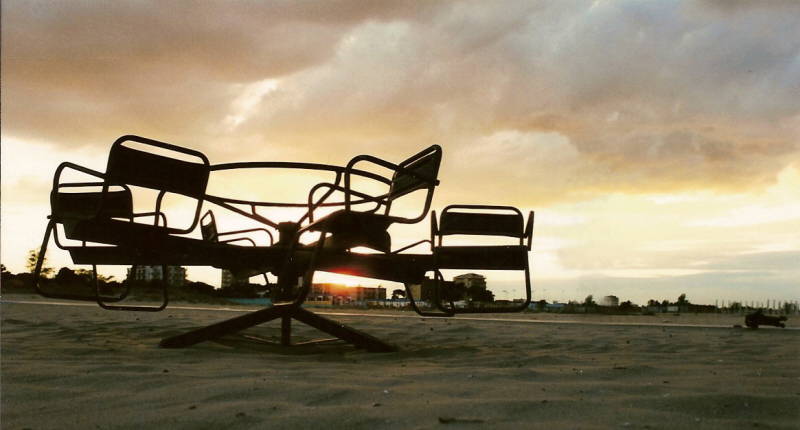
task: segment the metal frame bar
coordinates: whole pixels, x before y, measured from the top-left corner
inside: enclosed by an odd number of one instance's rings
[[[110,305],[105,302],[111,303],[121,301],[122,299],[112,301],[104,300],[99,296],[99,283],[96,284],[98,298],[96,299],[96,303],[102,308],[107,310],[124,311],[158,312],[164,310],[169,305],[169,299],[167,277],[167,266],[162,264],[162,302],[160,306],[122,305]],[[136,269],[138,268],[138,265],[134,264],[131,269],[129,277],[130,278],[125,281],[128,285],[126,289],[126,296],[130,291],[134,281]]]
[[[279,224],[258,214],[257,208],[262,207],[285,208],[308,208],[308,212],[296,222],[300,223],[313,216],[311,212],[318,207],[335,207],[344,206],[345,202],[323,202],[334,191],[330,189],[318,203],[314,204],[310,201],[301,203],[297,202],[277,202],[255,201],[227,198],[210,195],[206,195],[206,200],[226,209],[274,228],[278,228]],[[342,176],[346,171],[345,167],[316,163],[294,162],[236,162],[213,165],[209,167],[209,172],[246,169],[283,169],[321,171],[331,172],[335,174],[332,186],[339,186]],[[389,184],[389,180],[377,174],[362,170],[352,169],[349,173]],[[249,213],[233,205],[242,205],[251,207]],[[311,192],[312,196],[317,186]]]
[[[69,247],[61,245],[58,240],[56,221],[51,219],[48,225],[33,273],[34,277],[33,288],[39,295],[49,298],[95,302],[102,308],[109,310],[155,312],[163,310],[167,307],[169,302],[168,293],[168,288],[166,280],[166,266],[161,270],[165,273],[162,285],[163,297],[162,304],[156,307],[149,306],[110,305],[107,303],[117,303],[127,298],[132,290],[133,283],[133,279],[128,279],[123,282],[125,290],[117,296],[111,297],[102,295],[96,264],[92,264],[92,269],[95,295],[70,294],[66,293],[55,293],[44,291],[40,284],[42,266],[49,242],[51,231],[58,247],[67,251],[71,248],[79,248],[77,247]],[[138,266],[134,263],[131,269],[132,275]]]
[[[434,296],[432,300],[439,312],[432,312],[422,311],[417,305],[413,297],[410,286],[406,284],[406,292],[412,307],[419,315],[435,317],[451,317],[458,314],[475,313],[508,313],[519,312],[528,308],[532,299],[529,262],[526,257],[523,268],[512,269],[487,267],[479,267],[488,270],[520,270],[524,272],[525,294],[525,299],[520,305],[500,307],[465,308],[457,308],[452,300],[448,299],[450,308],[442,306],[439,285],[444,283],[444,278],[440,270],[448,268],[443,266],[439,259],[440,250],[442,246],[442,238],[444,234],[439,230],[435,210],[431,216],[431,245],[433,254],[434,278]],[[522,213],[516,208],[509,206],[477,205],[449,205],[442,212],[442,218],[448,211],[461,209],[471,211],[490,211],[484,215],[491,215],[493,211],[497,213],[508,212],[518,215],[523,223]],[[522,225],[518,235],[500,234],[500,235],[518,238],[520,247],[524,246],[527,251],[531,251],[534,220],[534,212],[530,211],[527,222]],[[483,232],[477,232],[472,234],[468,232],[457,233],[467,235],[486,236],[491,234]],[[480,246],[475,246],[474,251],[482,251],[487,248]],[[479,216],[485,214],[478,212],[472,212]],[[464,246],[465,250],[473,247]]]

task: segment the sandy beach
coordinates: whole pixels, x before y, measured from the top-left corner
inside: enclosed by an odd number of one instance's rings
[[[25,295],[2,296],[2,366],[0,423],[5,430],[88,429],[362,429],[537,428],[560,429],[661,429],[800,428],[800,320],[791,318],[786,329],[768,327],[756,330],[732,327],[743,322],[742,315],[618,316],[532,314],[436,319],[398,311],[319,311],[325,315],[400,347],[398,353],[366,353],[346,345],[282,348],[233,339],[223,342],[206,342],[184,349],[158,349],[160,339],[238,315],[247,308],[214,309],[178,303],[159,313],[108,312],[94,306],[55,303]],[[269,323],[248,331],[265,339],[279,336],[279,324]],[[295,340],[312,340],[317,334],[296,323]]]

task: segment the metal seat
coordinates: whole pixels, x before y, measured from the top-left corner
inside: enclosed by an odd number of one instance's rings
[[[131,274],[135,273],[139,255],[144,249],[159,246],[166,246],[178,239],[174,236],[189,233],[197,227],[209,174],[209,161],[202,153],[173,145],[141,137],[128,135],[117,139],[111,147],[105,174],[71,163],[63,163],[56,169],[51,196],[51,214],[34,271],[36,291],[44,297],[92,301],[107,309],[157,311],[164,309],[168,302],[166,280],[163,286],[163,302],[161,306],[120,306],[107,304],[120,301],[129,295],[132,282],[129,278],[124,292],[116,296],[101,296],[96,262],[92,263],[95,285],[95,295],[47,292],[39,286],[42,265],[51,233],[59,248],[69,251],[97,248],[95,255],[105,252],[131,258]],[[180,195],[196,200],[194,216],[189,224],[181,227],[168,226],[166,216],[162,210],[163,199],[169,193]],[[134,209],[132,188],[144,188],[158,191],[153,211],[136,213]],[[62,183],[62,175],[66,169],[93,177],[94,181]],[[58,236],[58,225],[62,226],[65,238],[80,241],[82,245],[63,245]],[[152,223],[142,223],[135,220],[152,216]],[[88,245],[88,243],[102,244],[107,246]],[[174,157],[162,155],[158,152],[170,154]]]
[[[433,145],[398,164],[394,164],[373,156],[363,155],[353,158],[345,168],[344,179],[344,187],[328,183],[319,184],[311,191],[309,209],[309,224],[302,231],[317,231],[325,235],[330,234],[329,245],[339,249],[348,249],[363,246],[385,253],[391,252],[391,238],[387,231],[388,227],[394,223],[409,224],[417,223],[426,217],[431,205],[434,191],[439,182],[437,178],[443,150],[437,145]],[[352,185],[352,173],[357,165],[363,162],[371,163],[389,170],[393,174],[383,182],[389,187],[386,193],[375,196],[356,191]],[[418,191],[426,192],[423,206],[419,212],[408,215],[399,215],[392,211],[393,204],[399,199]],[[330,196],[330,191],[339,191],[344,194],[344,208],[334,212],[320,219],[314,220],[314,210]],[[322,199],[314,201],[313,197],[317,190],[326,187],[329,191]],[[360,205],[374,205],[366,210],[355,209]]]
[[[433,145],[400,163],[396,164],[368,155],[357,156],[349,162],[344,171],[344,185],[321,183],[312,189],[309,196],[308,225],[299,229],[293,242],[293,249],[299,247],[299,237],[306,232],[318,232],[320,236],[313,249],[311,260],[302,279],[302,285],[294,303],[302,303],[310,289],[314,273],[317,269],[321,255],[342,252],[348,252],[357,247],[364,247],[386,254],[392,253],[391,237],[387,229],[393,224],[414,224],[424,219],[429,212],[435,188],[439,183],[438,174],[442,156],[442,147]],[[387,191],[376,196],[355,190],[352,181],[359,163],[370,163],[392,172],[391,178],[373,178],[386,185]],[[392,211],[393,205],[401,198],[420,191],[424,194],[424,202],[420,211],[407,215],[398,215]],[[325,205],[334,192],[343,192],[343,208],[318,219],[314,215],[315,210]],[[325,190],[322,198],[314,199],[319,190]],[[287,265],[286,272],[292,270]],[[358,209],[368,206],[366,210]]]
[[[431,316],[450,316],[461,313],[486,313],[517,312],[528,308],[531,300],[531,290],[528,254],[531,249],[534,215],[531,211],[526,223],[522,214],[517,208],[506,206],[471,205],[451,205],[444,209],[438,222],[434,211],[431,217],[431,237],[435,278],[433,284],[432,300],[439,312],[425,312],[419,308],[407,285],[407,293],[414,308],[420,314]],[[498,306],[485,302],[482,307],[460,308],[454,304],[453,295],[449,290],[440,271],[444,269],[486,270],[507,271],[523,271],[524,277],[525,300],[509,306]],[[514,243],[506,245],[443,245],[443,237],[456,235],[474,238],[484,236],[507,237],[515,239]]]

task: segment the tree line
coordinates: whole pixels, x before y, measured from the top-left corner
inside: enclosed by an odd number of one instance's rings
[[[40,289],[51,293],[64,294],[94,295],[98,289],[101,295],[112,296],[118,294],[126,288],[127,280],[120,281],[113,276],[97,275],[96,284],[93,270],[65,268],[64,266],[57,271],[48,265],[46,256],[43,260],[39,282]],[[194,302],[205,302],[231,298],[257,298],[269,293],[269,286],[246,283],[235,283],[231,286],[220,288],[201,282],[186,280],[184,285],[170,287],[170,299]],[[39,254],[38,248],[29,251],[26,261],[27,272],[14,274],[8,271],[5,265],[0,264],[0,285],[4,293],[35,293],[34,287],[35,283],[34,273]],[[159,300],[163,285],[161,280],[145,281],[132,281],[131,298],[137,300]]]

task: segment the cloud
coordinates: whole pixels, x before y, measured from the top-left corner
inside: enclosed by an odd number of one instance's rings
[[[689,225],[696,226],[737,227],[750,226],[760,224],[766,224],[784,221],[800,220],[800,202],[795,202],[776,206],[768,207],[761,205],[748,206],[734,209],[728,214],[719,218],[703,219],[694,221]]]
[[[626,2],[567,3],[512,1],[501,4],[467,1],[409,4],[401,2],[111,2],[11,2],[3,2],[3,136],[54,142],[69,147],[106,148],[118,135],[134,133],[197,148],[219,161],[286,158],[343,163],[354,154],[368,152],[397,161],[431,143],[443,144],[447,164],[443,177],[458,178],[467,162],[485,173],[485,181],[471,189],[454,190],[449,198],[478,201],[495,198],[527,205],[579,200],[612,192],[665,193],[703,189],[730,192],[761,190],[775,183],[777,173],[799,157],[800,107],[797,103],[800,81],[800,6],[790,2],[762,5],[703,2],[686,4]]]

